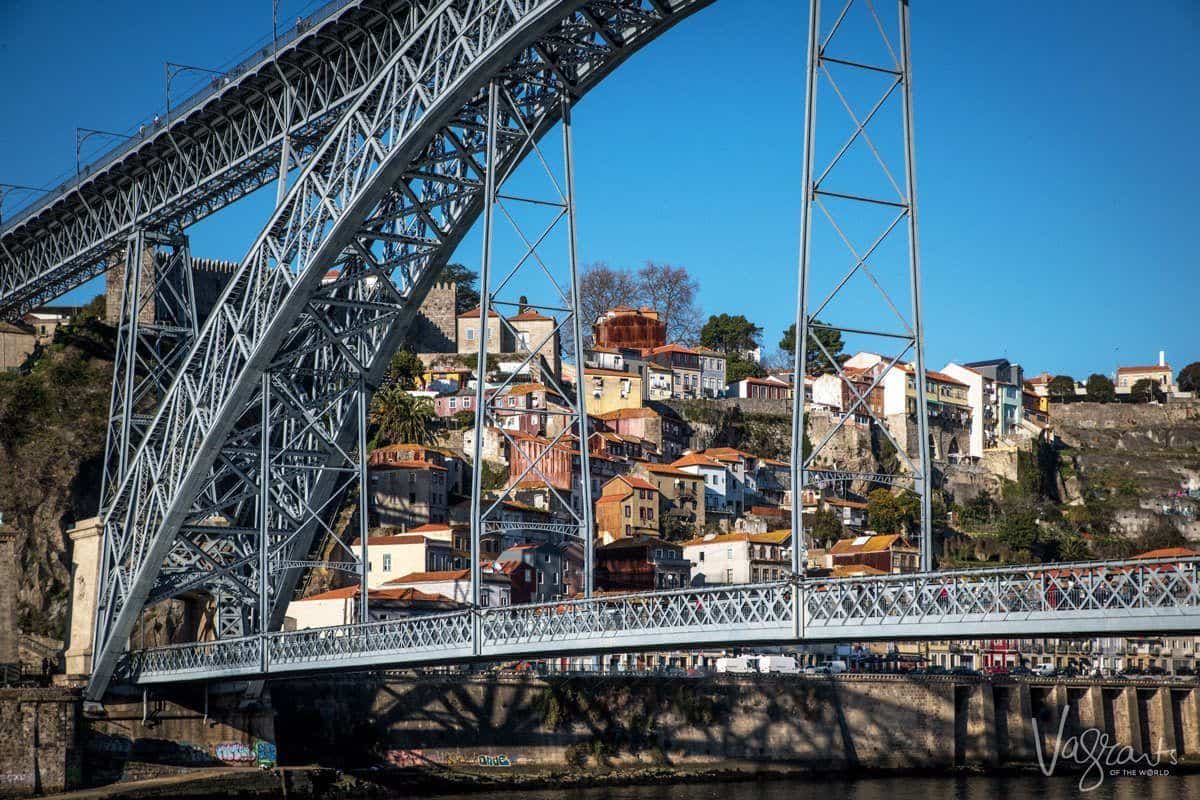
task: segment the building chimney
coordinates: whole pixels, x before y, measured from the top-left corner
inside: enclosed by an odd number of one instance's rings
[[[1159,355],[1159,359],[1158,364],[1161,368],[1165,366],[1165,351],[1160,350]]]

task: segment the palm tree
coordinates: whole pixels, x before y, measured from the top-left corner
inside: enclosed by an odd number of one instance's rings
[[[394,385],[381,388],[373,397],[369,420],[376,428],[376,445],[406,443],[426,445],[432,443],[434,438],[431,428],[431,423],[435,416],[432,402],[428,399],[415,397],[400,387]]]

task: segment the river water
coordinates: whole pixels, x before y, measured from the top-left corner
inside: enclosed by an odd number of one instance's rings
[[[486,795],[491,800],[658,800],[990,800],[997,798],[1004,800],[1088,798],[1095,800],[1200,800],[1200,774],[1143,776],[1105,776],[1098,786],[1081,791],[1079,776],[1063,775],[1044,777],[1038,774],[992,776],[972,775],[937,777],[906,776],[856,779],[798,779],[752,782],[730,782],[699,784],[681,784],[546,791],[497,792]],[[439,795],[438,800],[479,800],[482,795]]]

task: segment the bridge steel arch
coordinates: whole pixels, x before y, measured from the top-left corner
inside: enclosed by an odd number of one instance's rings
[[[146,602],[197,588],[201,582],[188,571],[207,572],[227,590],[272,611],[258,618],[259,631],[280,623],[297,570],[335,483],[336,455],[351,461],[345,445],[372,385],[377,382],[437,271],[480,210],[479,162],[487,151],[480,124],[488,83],[498,80],[518,99],[525,126],[542,135],[558,120],[560,92],[579,98],[632,52],[711,0],[447,0],[432,4],[412,35],[341,115],[272,216],[210,316],[162,403],[105,516],[105,540],[90,699],[101,698]],[[250,486],[265,497],[276,490],[270,458],[253,467],[254,444],[300,458],[290,503],[311,517],[302,526],[274,525],[278,494],[258,506],[259,527],[203,532],[221,541],[244,534],[243,546],[217,554],[192,546],[192,559],[180,553],[180,529],[201,527],[194,501],[216,482],[209,473],[226,452],[241,455],[215,493],[234,498],[244,514]],[[292,410],[292,430],[279,433],[260,411],[266,394]],[[505,174],[527,153],[501,148]],[[268,558],[255,557],[251,539],[270,543]],[[332,267],[341,273],[333,282],[322,280]]]

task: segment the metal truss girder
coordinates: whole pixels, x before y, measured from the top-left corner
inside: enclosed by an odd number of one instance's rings
[[[793,377],[792,494],[798,498],[806,486],[805,479],[821,473],[811,468],[837,433],[857,414],[869,416],[876,429],[895,448],[920,499],[920,558],[922,571],[932,570],[931,498],[933,487],[929,442],[917,220],[917,201],[912,133],[910,45],[908,34],[908,0],[897,0],[899,43],[896,47],[872,3],[859,4],[873,19],[874,27],[896,66],[892,71],[861,61],[833,58],[826,50],[839,34],[855,0],[838,0],[835,7],[841,9],[824,35],[820,0],[810,0],[806,71],[799,275]],[[868,400],[891,370],[906,368],[900,361],[911,352],[913,357],[918,454],[915,462]],[[854,399],[806,457],[802,455],[807,400],[803,380],[809,373],[809,355],[835,374]],[[853,328],[821,322],[817,318],[857,274],[865,275],[904,330]],[[900,350],[877,370],[864,392],[814,332],[828,331],[878,337]],[[820,211],[836,238],[848,250],[853,262],[822,301],[810,304],[814,211]],[[846,155],[856,149],[874,158],[896,194],[897,200],[879,198],[866,191],[831,191],[822,184]],[[907,320],[868,263],[885,240],[898,228],[905,231],[907,250],[904,271],[912,316]],[[816,162],[818,118],[823,106],[817,102],[826,82],[854,125],[853,132],[821,170]],[[903,190],[872,139],[868,127],[882,107],[898,94],[905,180]],[[827,66],[831,61],[855,71],[885,72],[893,77],[868,112],[859,117]],[[867,248],[858,248],[821,198],[833,196],[847,202],[846,214],[867,217],[863,205],[897,209]],[[801,502],[794,502],[791,517],[793,534],[792,571],[798,574],[805,570],[807,548]],[[865,38],[842,35],[837,45],[861,51],[874,39],[874,30]],[[865,177],[852,169],[847,179],[856,187]],[[882,481],[892,486],[896,479]]]
[[[315,291],[326,266],[336,263],[360,225],[420,146],[411,146],[440,126],[438,107],[454,108],[453,100],[470,98],[479,82],[528,46],[521,39],[536,38],[581,3],[465,3],[430,22],[447,47],[435,62],[426,61],[413,70],[399,58],[363,97],[309,164],[232,282],[244,292],[236,306],[224,301],[209,320],[155,425],[164,432],[162,448],[140,450],[137,475],[127,482],[119,514],[110,514],[108,532],[120,541],[112,554],[114,567],[102,590],[102,616],[97,629],[97,665],[91,692],[102,693],[135,610],[148,597],[148,587],[187,512],[187,502],[223,439],[234,426],[240,411],[252,405],[256,372],[285,340],[304,303],[297,299]],[[589,73],[598,79],[620,61],[619,55],[602,67],[593,64]],[[415,73],[446,88],[434,90],[408,79]],[[411,271],[400,279],[406,293],[419,284]],[[275,268],[276,262],[298,262],[295,272]],[[370,126],[395,126],[395,134],[381,135]],[[305,230],[321,230],[321,239],[313,239]],[[483,39],[468,43],[466,34]],[[509,17],[519,23],[506,28]]]
[[[492,659],[511,656],[556,657],[566,653],[599,653],[654,649],[907,638],[941,639],[1051,635],[1109,635],[1194,631],[1200,619],[1200,558],[1045,565],[839,579],[822,578],[596,597],[589,599],[472,610],[380,622],[272,633],[227,641],[180,645],[133,652],[125,658],[131,680],[143,684],[314,671]]]
[[[278,178],[285,138],[293,139],[288,148],[294,166],[304,165],[348,105],[416,31],[430,11],[446,0],[359,0],[347,3],[276,52],[268,52],[199,103],[174,112],[163,127],[152,130],[85,175],[71,181],[8,221],[0,235],[0,319],[14,317],[106,271],[122,239],[137,226],[182,229]]]

